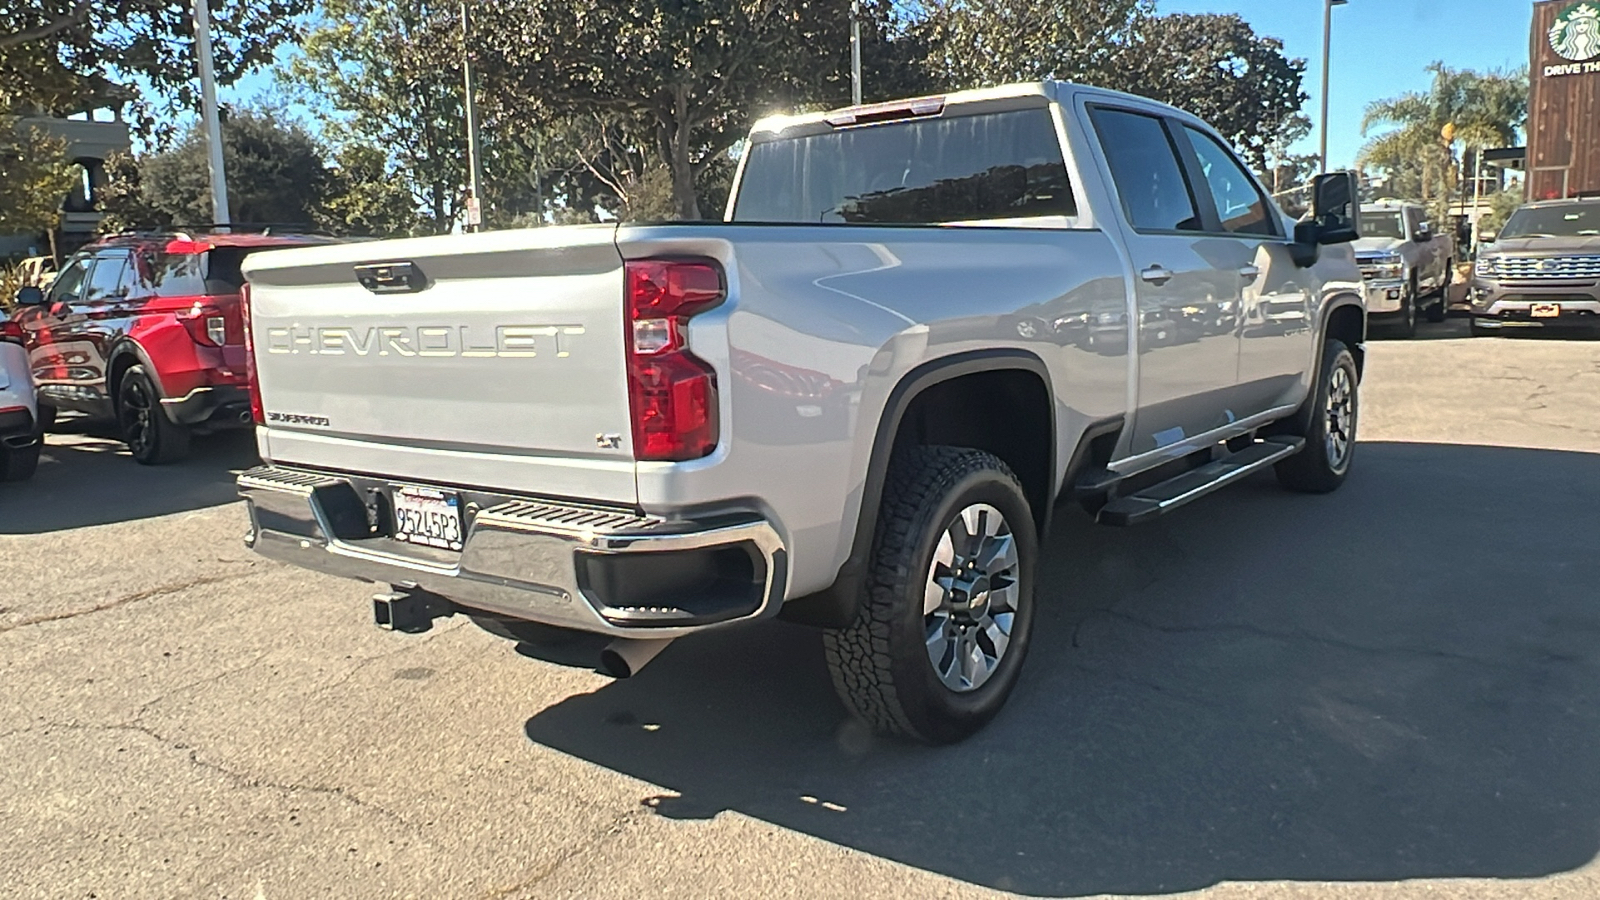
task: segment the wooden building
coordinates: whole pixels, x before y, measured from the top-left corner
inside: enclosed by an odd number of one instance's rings
[[[1527,169],[1529,200],[1600,195],[1600,0],[1536,0],[1532,20]]]

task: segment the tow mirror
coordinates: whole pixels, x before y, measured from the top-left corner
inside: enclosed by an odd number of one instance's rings
[[[1317,262],[1320,246],[1352,242],[1360,237],[1360,208],[1355,175],[1349,172],[1319,174],[1313,181],[1311,207],[1307,217],[1295,226],[1294,243],[1290,245],[1292,257],[1299,267],[1309,267]]]
[[[44,293],[38,286],[23,286],[17,291],[16,298],[17,304],[23,306],[39,306],[44,304],[45,300]]]

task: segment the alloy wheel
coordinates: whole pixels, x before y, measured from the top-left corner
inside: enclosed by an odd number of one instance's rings
[[[154,411],[151,397],[141,382],[136,377],[123,380],[119,394],[120,423],[124,437],[132,453],[137,457],[149,451],[153,438],[153,425],[151,418]]]
[[[1351,447],[1355,438],[1355,412],[1354,385],[1348,369],[1342,366],[1333,370],[1327,395],[1325,435],[1328,465],[1335,471],[1342,471],[1348,463]]]
[[[962,509],[939,537],[925,585],[924,622],[928,658],[939,680],[950,690],[961,693],[977,690],[993,675],[1008,649],[1015,620],[1020,576],[1020,561],[1014,536],[1003,514],[996,507],[979,502]]]

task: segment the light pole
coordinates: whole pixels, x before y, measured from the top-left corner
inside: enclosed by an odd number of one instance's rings
[[[193,6],[196,38],[196,51],[202,98],[202,111],[208,146],[208,160],[213,212],[213,226],[225,231],[231,225],[220,130],[220,118],[216,91],[208,5],[206,0],[194,0]]]
[[[1325,174],[1328,169],[1328,131],[1332,10],[1335,5],[1345,5],[1349,0],[1325,0],[1323,39],[1323,61],[1320,136],[1320,171]]]
[[[464,83],[464,104],[466,121],[469,170],[469,192],[466,214],[466,230],[475,231],[482,229],[482,160],[478,116],[475,97],[476,87],[473,69],[470,61],[471,45],[469,9],[467,1],[463,0],[461,8],[463,43],[462,63]]]
[[[852,0],[851,7],[851,36],[850,40],[851,52],[852,104],[858,106],[862,104],[862,70],[861,47],[860,0]]]

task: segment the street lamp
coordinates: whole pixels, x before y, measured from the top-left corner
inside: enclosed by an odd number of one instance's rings
[[[208,160],[214,228],[226,232],[231,222],[229,209],[220,126],[220,116],[217,98],[208,4],[207,0],[194,0],[193,11],[196,39],[197,67],[201,84],[203,125],[207,136]]]
[[[1328,148],[1329,93],[1332,11],[1334,6],[1345,5],[1349,0],[1325,0],[1322,85],[1320,137],[1320,171],[1326,174],[1328,167]]]

